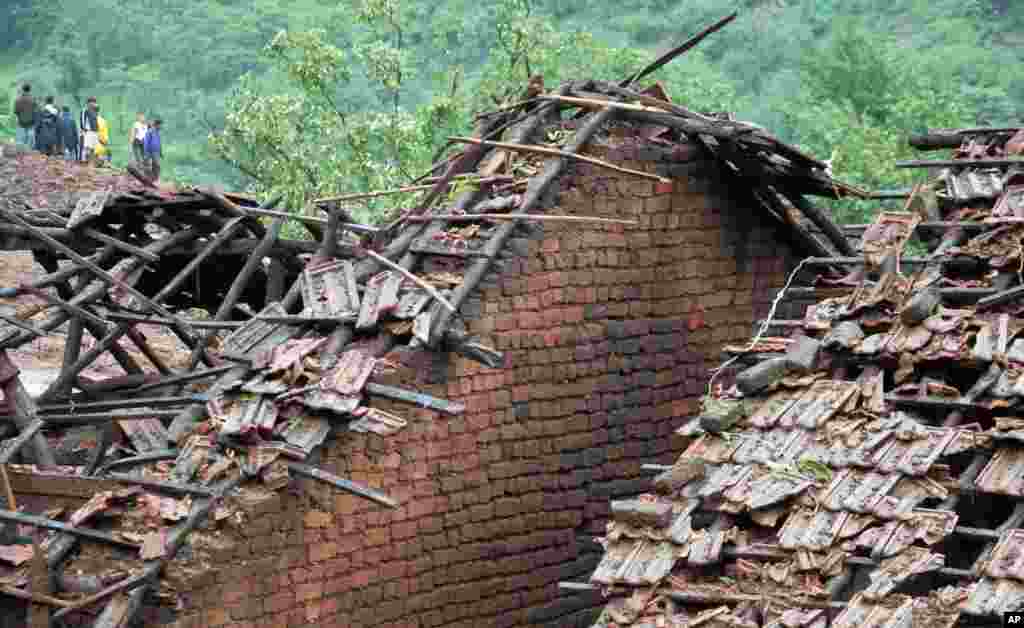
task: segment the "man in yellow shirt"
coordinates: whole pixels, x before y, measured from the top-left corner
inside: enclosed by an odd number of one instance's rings
[[[97,123],[98,143],[95,149],[95,155],[100,162],[109,164],[111,160],[110,146],[109,141],[109,126],[105,118],[99,112],[98,104],[96,108],[97,118]]]

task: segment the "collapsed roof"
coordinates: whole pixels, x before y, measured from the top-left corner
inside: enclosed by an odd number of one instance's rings
[[[802,320],[768,320],[748,346],[725,348],[731,364],[743,365],[729,388],[725,370],[707,398],[701,414],[678,431],[690,444],[674,465],[657,469],[651,493],[612,503],[603,556],[588,585],[565,583],[571,589],[599,588],[610,598],[595,627],[701,626],[705,628],[824,628],[990,625],[1000,613],[1024,607],[1024,569],[1020,549],[1024,534],[1024,420],[1020,415],[1024,386],[1024,279],[1024,131],[1017,129],[966,129],[918,137],[911,143],[925,149],[956,147],[950,160],[901,162],[902,167],[931,168],[932,178],[907,193],[904,211],[881,211],[872,224],[850,229],[862,232],[859,258],[810,258],[796,270],[819,269],[810,285],[789,292],[816,299]],[[929,255],[909,257],[904,253],[928,246]],[[787,336],[764,336],[768,329],[795,331]]]
[[[49,533],[49,537],[15,537],[0,545],[1,592],[28,601],[35,618],[100,612],[96,626],[125,626],[153,590],[173,599],[173,573],[214,559],[218,535],[229,534],[240,506],[251,494],[284,488],[292,475],[312,478],[391,507],[391,498],[315,467],[319,448],[329,437],[348,430],[390,434],[405,427],[407,419],[377,407],[382,398],[458,415],[462,406],[421,393],[393,374],[421,354],[455,352],[494,368],[503,364],[502,354],[465,336],[457,312],[499,258],[515,257],[509,236],[551,220],[593,222],[619,230],[627,220],[545,214],[555,203],[558,179],[585,161],[590,168],[615,170],[671,187],[671,163],[648,163],[646,170],[629,170],[580,154],[589,143],[600,142],[617,126],[641,127],[650,144],[666,149],[696,140],[738,185],[748,185],[779,223],[800,236],[806,253],[833,251],[842,236],[802,195],[837,196],[850,189],[831,179],[822,164],[757,128],[725,118],[705,116],[671,103],[660,89],[642,91],[591,81],[570,84],[518,107],[482,117],[480,138],[461,139],[470,146],[441,164],[444,173],[423,182],[420,204],[380,230],[344,223],[336,199],[324,200],[329,219],[302,218],[318,241],[281,239],[283,221],[295,218],[242,198],[197,190],[171,192],[142,188],[128,194],[100,191],[67,208],[0,207],[0,232],[30,244],[50,260],[49,274],[31,284],[4,288],[2,296],[37,300],[22,316],[3,315],[0,360],[4,418],[16,434],[0,448],[0,466],[20,483],[41,486],[71,478],[88,502],[72,511],[46,504],[20,513],[11,493],[0,520]],[[62,327],[70,324],[64,369],[39,399],[29,397],[5,352]],[[184,371],[163,362],[136,327],[155,324],[173,331],[189,354]],[[98,442],[84,443],[75,461],[55,455],[53,444],[69,426],[97,425]],[[215,286],[212,321],[185,317],[178,308],[203,300],[191,280],[199,270]],[[107,350],[120,362],[126,374],[104,379],[82,377],[82,371]],[[97,339],[92,348],[79,348],[83,329]],[[257,314],[242,305],[260,299],[269,303]],[[266,258],[268,281],[251,282]],[[274,289],[276,267],[276,277],[292,280],[290,289]],[[471,190],[453,194],[455,182],[472,181]],[[18,455],[35,465],[6,465]],[[241,259],[234,267],[223,263],[228,255]],[[139,366],[144,355],[157,372]],[[186,559],[177,553],[184,545],[192,547]],[[808,216],[795,221],[793,206]],[[272,215],[269,227],[257,218]]]

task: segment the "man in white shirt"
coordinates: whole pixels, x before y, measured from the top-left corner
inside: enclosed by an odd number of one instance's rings
[[[80,149],[80,158],[83,162],[92,160],[95,154],[95,149],[99,142],[98,124],[97,101],[95,97],[89,97],[87,100],[86,108],[82,110],[79,122],[79,128],[81,136]]]
[[[131,153],[136,163],[140,164],[144,163],[144,141],[148,127],[144,113],[138,111],[136,120],[130,132],[130,139]]]

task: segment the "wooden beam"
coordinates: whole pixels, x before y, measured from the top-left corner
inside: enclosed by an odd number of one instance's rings
[[[0,510],[0,519],[24,525],[54,530],[75,535],[85,539],[101,542],[111,545],[137,551],[139,547],[137,544],[122,540],[111,535],[97,530],[73,526],[51,519],[5,510]]]
[[[434,221],[451,222],[469,222],[479,220],[521,220],[539,222],[574,222],[631,225],[637,225],[638,221],[633,220],[604,218],[585,216],[529,214],[518,213],[500,214],[483,213],[485,214],[467,214],[457,215],[451,214],[416,216],[408,218],[407,222],[430,222]]]
[[[41,472],[28,472],[11,469],[9,475],[13,491],[17,494],[75,498],[87,500],[99,492],[120,490],[121,485],[110,480],[93,477],[76,476]]]

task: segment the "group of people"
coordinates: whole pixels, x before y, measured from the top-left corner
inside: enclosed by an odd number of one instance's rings
[[[77,120],[72,115],[69,106],[57,107],[52,96],[47,96],[43,107],[38,107],[31,91],[31,85],[25,84],[14,104],[14,112],[16,119],[16,142],[45,154],[55,156],[63,155],[65,159],[95,163],[109,163],[111,157],[109,125],[100,112],[96,97],[89,97]],[[162,156],[161,131],[162,121],[158,118],[149,123],[140,111],[129,135],[129,145],[134,160],[146,169],[155,182],[159,179]]]

